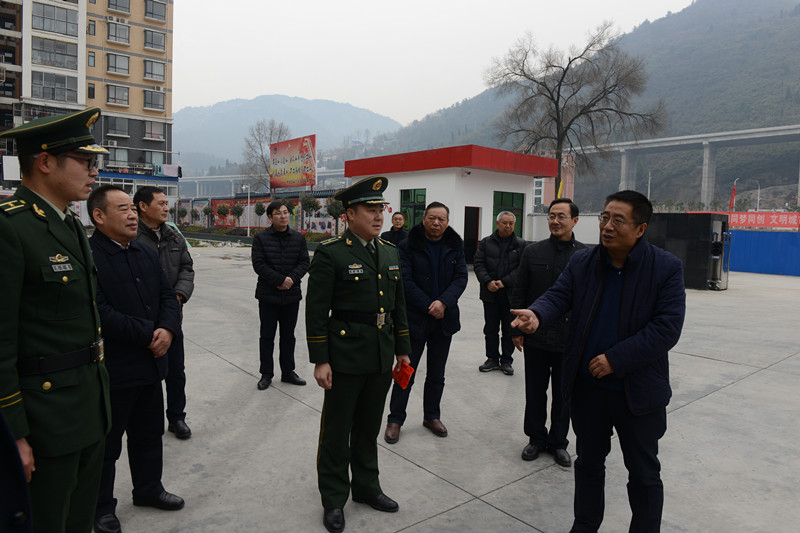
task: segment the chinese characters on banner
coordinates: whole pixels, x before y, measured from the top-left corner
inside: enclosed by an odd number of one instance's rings
[[[729,226],[732,228],[736,227],[741,228],[766,228],[779,229],[800,230],[800,213],[792,212],[717,212],[712,213],[729,215]],[[686,213],[708,213],[700,211],[689,211]]]
[[[270,182],[272,188],[280,188],[312,185],[316,184],[316,135],[308,136],[272,144],[270,148],[271,155],[270,168]]]

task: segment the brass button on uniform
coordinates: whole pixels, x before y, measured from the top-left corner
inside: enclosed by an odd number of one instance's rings
[[[64,283],[68,282],[69,278],[67,276],[63,276],[62,278],[62,282],[64,282]]]
[[[380,292],[379,290],[379,295],[381,296],[385,295],[384,294],[382,290]]]
[[[359,277],[357,276],[354,278],[357,282],[359,279]]]
[[[52,386],[51,382],[47,381],[42,384],[42,390],[47,391],[49,391],[52,387]]]
[[[343,336],[347,333],[346,332],[345,330],[341,330],[340,333],[341,336]]]
[[[381,274],[378,274],[378,279],[382,279],[382,278]]]
[[[380,308],[380,313],[384,313],[384,311],[385,313],[384,308]]]
[[[379,329],[382,329],[382,325],[378,325],[377,328],[377,329],[381,330]]]

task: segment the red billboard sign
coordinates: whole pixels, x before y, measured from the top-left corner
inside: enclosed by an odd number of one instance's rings
[[[271,155],[270,166],[270,182],[272,188],[280,188],[312,185],[316,184],[316,135],[308,136],[272,144],[270,148]]]

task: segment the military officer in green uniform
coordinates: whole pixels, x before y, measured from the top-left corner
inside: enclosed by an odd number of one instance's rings
[[[96,155],[109,153],[95,143],[89,129],[101,114],[99,108],[90,108],[80,112],[37,119],[0,134],[16,140],[23,183],[11,198],[0,203],[0,276],[4,303],[0,307],[0,407],[12,430],[28,481],[31,498],[33,531],[37,533],[86,533],[91,532],[102,464],[105,434],[110,426],[108,377],[103,360],[100,320],[95,304],[96,272],[85,231],[67,204],[87,198],[96,180]]]
[[[367,504],[380,511],[393,512],[398,511],[398,504],[384,494],[380,486],[376,439],[380,430],[386,396],[391,384],[393,360],[409,362],[410,343],[399,255],[394,245],[377,237],[382,229],[385,200],[382,195],[388,183],[386,177],[370,177],[334,195],[345,205],[349,228],[343,235],[321,242],[310,265],[306,304],[307,343],[316,381],[325,390],[317,461],[318,483],[324,510],[323,523],[328,531],[339,532],[345,527],[343,508],[351,491],[353,501]],[[352,470],[352,482],[348,470]]]

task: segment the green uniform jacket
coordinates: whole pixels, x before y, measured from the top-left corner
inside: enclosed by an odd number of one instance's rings
[[[3,304],[0,308],[0,407],[5,415],[16,439],[26,437],[36,455],[53,457],[79,450],[102,439],[110,426],[109,384],[104,362],[83,365],[73,368],[41,375],[18,376],[17,360],[62,354],[88,347],[100,337],[100,320],[95,303],[97,276],[88,241],[82,227],[72,230],[47,203],[27,188],[21,186],[12,198],[0,203],[0,278],[2,285]]]
[[[395,355],[408,355],[411,350],[399,254],[395,246],[387,241],[376,239],[379,264],[377,270],[371,256],[353,233],[348,229],[343,235],[323,242],[317,248],[310,266],[306,302],[306,330],[310,361],[315,364],[329,363],[334,371],[352,374],[383,373],[391,370]],[[342,320],[332,317],[332,311],[371,313],[391,312],[391,319],[383,326],[372,325]]]

